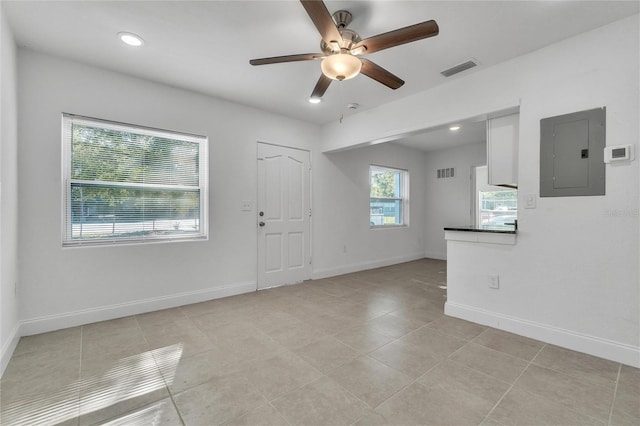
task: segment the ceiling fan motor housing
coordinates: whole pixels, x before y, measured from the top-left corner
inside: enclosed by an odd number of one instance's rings
[[[332,43],[328,43],[323,40],[321,40],[320,46],[322,51],[326,54],[333,54],[342,52],[345,53],[350,51],[355,45],[361,41],[361,38],[357,32],[346,28],[352,21],[352,14],[345,10],[340,10],[333,13],[332,17],[335,24],[342,37],[342,40],[337,40],[335,45]]]

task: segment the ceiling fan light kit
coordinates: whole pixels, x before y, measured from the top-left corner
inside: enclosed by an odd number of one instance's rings
[[[321,69],[324,75],[332,79],[341,81],[350,79],[359,74],[362,67],[362,62],[356,57],[347,53],[337,53],[329,56],[323,59],[321,65]]]
[[[322,97],[333,79],[341,81],[350,79],[361,73],[374,80],[394,90],[402,86],[404,81],[390,72],[369,60],[358,56],[367,53],[371,53],[403,44],[438,35],[439,31],[438,24],[434,20],[427,21],[381,34],[362,40],[357,32],[346,28],[352,21],[351,12],[340,10],[331,15],[322,0],[299,0],[321,35],[320,47],[323,53],[317,53],[290,55],[249,60],[251,65],[262,65],[278,63],[322,59],[321,66],[322,73],[309,100]]]

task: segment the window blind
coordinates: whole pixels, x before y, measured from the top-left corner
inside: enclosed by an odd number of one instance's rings
[[[64,114],[63,122],[65,205],[63,245],[133,242],[206,237],[207,137],[196,136]]]

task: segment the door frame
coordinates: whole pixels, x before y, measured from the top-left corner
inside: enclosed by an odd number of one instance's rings
[[[309,183],[308,191],[310,211],[309,222],[309,262],[310,266],[309,273],[305,280],[312,279],[313,273],[313,220],[314,216],[313,211],[313,155],[312,150],[269,142],[258,140],[256,144],[255,159],[256,163],[256,186],[255,201],[256,199],[255,221],[256,235],[255,233],[256,251],[256,291],[260,290],[259,285],[259,279],[260,275],[259,266],[259,237],[258,233],[259,227],[258,223],[260,222],[258,214],[259,210],[260,188],[258,164],[259,158],[259,145],[268,145],[276,147],[297,150],[309,153],[309,168],[308,173]]]

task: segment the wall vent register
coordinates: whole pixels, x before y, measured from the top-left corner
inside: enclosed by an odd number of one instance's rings
[[[454,168],[445,168],[441,169],[437,169],[437,179],[447,178],[451,178],[455,177],[455,175]]]

